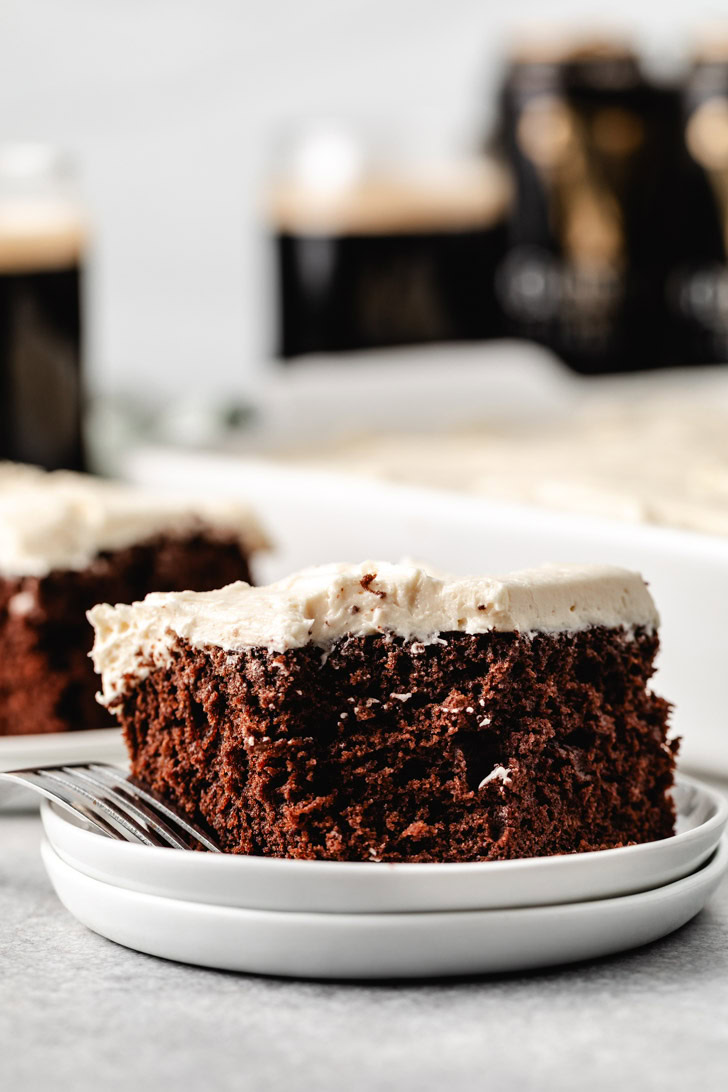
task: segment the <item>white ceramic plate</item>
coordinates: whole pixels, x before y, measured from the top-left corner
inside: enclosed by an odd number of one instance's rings
[[[520,909],[408,914],[303,914],[241,909],[168,899],[124,889],[86,876],[63,861],[45,841],[42,857],[58,896],[69,911],[90,929],[128,948],[172,960],[233,971],[312,978],[397,978],[492,973],[530,969],[608,955],[657,940],[685,924],[701,910],[728,867],[728,844],[724,841],[709,862],[696,872],[672,884],[642,893],[613,899]]]
[[[169,898],[250,909],[323,913],[387,913],[477,910],[562,903],[624,895],[651,889],[682,877],[698,868],[714,851],[728,820],[728,802],[718,793],[691,779],[680,777],[677,788],[678,835],[664,840],[614,850],[513,861],[459,864],[391,864],[300,861],[248,856],[193,853],[117,842],[89,830],[65,812],[44,802],[42,814],[47,838],[58,855],[72,867],[102,882]]]
[[[46,734],[0,737],[0,771],[77,762],[104,762],[126,766],[127,756],[120,729],[110,728]],[[0,810],[14,811],[37,807],[39,802],[37,794],[4,783],[0,790]]]

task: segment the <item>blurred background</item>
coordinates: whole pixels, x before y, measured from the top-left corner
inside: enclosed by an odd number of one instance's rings
[[[3,278],[2,455],[45,464],[118,468],[118,449],[142,437],[200,446],[218,446],[233,432],[259,445],[272,436],[323,439],[334,421],[348,429],[462,425],[496,407],[539,407],[558,384],[561,409],[574,403],[564,377],[691,369],[690,391],[700,371],[728,360],[728,31],[717,4],[555,3],[511,3],[321,0],[248,3],[153,0],[144,4],[5,0],[0,18],[0,272]],[[88,443],[85,456],[74,436],[83,425]]]
[[[71,152],[77,165],[93,231],[88,323],[88,385],[92,391],[133,391],[139,383],[160,394],[203,389],[239,395],[276,345],[275,255],[260,228],[264,194],[283,141],[310,120],[331,120],[365,134],[367,149],[379,139],[404,151],[441,160],[473,153],[502,120],[498,103],[508,52],[523,35],[585,32],[629,42],[647,71],[660,80],[681,80],[689,70],[693,47],[722,13],[720,3],[634,3],[618,0],[609,5],[560,1],[548,5],[520,0],[504,6],[473,0],[347,0],[236,2],[224,0],[154,0],[95,4],[88,0],[4,0],[0,17],[0,94],[5,105],[0,122],[1,142],[50,142]]]

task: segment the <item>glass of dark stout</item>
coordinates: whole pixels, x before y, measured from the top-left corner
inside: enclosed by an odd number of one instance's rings
[[[515,193],[507,259],[499,273],[499,288],[513,333],[548,345],[577,372],[588,373],[631,371],[677,363],[675,333],[666,305],[666,290],[676,258],[681,225],[693,216],[694,188],[681,167],[680,95],[678,86],[656,84],[644,75],[631,46],[617,41],[580,41],[546,40],[522,42],[513,52],[501,90],[499,142],[514,172]]]
[[[87,244],[87,229],[73,165],[64,154],[48,146],[20,145],[0,148],[0,458],[36,464],[48,468],[85,469],[82,433],[82,316],[81,283]]]
[[[506,239],[506,215],[510,192],[508,178],[498,164],[486,157],[443,160],[399,151],[382,153],[342,126],[315,125],[297,134],[281,157],[280,169],[268,188],[266,214],[275,249],[277,283],[277,355],[286,362],[309,353],[341,352],[449,340],[479,340],[501,334],[502,318],[494,287],[494,273],[503,256]]]

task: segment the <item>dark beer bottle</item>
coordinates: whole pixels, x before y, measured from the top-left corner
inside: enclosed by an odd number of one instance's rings
[[[675,216],[675,165],[679,140],[679,91],[655,85],[644,77],[634,53],[621,43],[539,44],[514,53],[502,89],[499,141],[515,174],[515,193],[510,224],[510,249],[499,276],[499,288],[512,332],[548,345],[575,370],[586,373],[638,370],[668,364],[669,340],[665,335],[665,286],[671,262],[672,237],[666,227]]]
[[[683,358],[688,362],[711,363],[728,361],[728,40],[716,38],[696,55],[684,85],[681,174],[683,191],[675,222],[676,243],[673,269],[668,285],[668,299],[675,341]]]

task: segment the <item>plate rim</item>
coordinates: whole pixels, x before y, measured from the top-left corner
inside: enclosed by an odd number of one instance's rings
[[[577,917],[618,906],[624,909],[629,902],[641,901],[656,905],[680,894],[719,883],[728,870],[728,836],[724,834],[707,861],[684,877],[649,890],[601,899],[591,899],[572,902],[504,908],[405,912],[359,913],[326,913],[310,911],[283,911],[238,907],[172,898],[118,886],[88,875],[62,858],[44,836],[41,847],[45,867],[45,854],[51,854],[54,864],[93,886],[118,892],[121,899],[130,898],[136,902],[152,904],[160,908],[171,903],[183,907],[187,912],[208,913],[240,920],[296,921],[300,925],[326,923],[337,929],[345,925],[390,925],[406,926],[427,918],[428,922],[474,919],[493,920],[495,915],[502,917],[536,918],[548,914],[568,914]]]
[[[441,870],[451,876],[458,874],[465,876],[478,875],[485,870],[505,874],[552,866],[556,862],[563,868],[585,867],[582,863],[629,858],[633,861],[658,847],[686,846],[719,829],[722,836],[722,828],[728,825],[728,799],[717,790],[699,779],[678,773],[675,780],[675,788],[683,784],[707,796],[714,808],[713,814],[698,826],[663,839],[600,850],[493,861],[445,862],[393,862],[306,860],[247,854],[195,854],[196,868],[201,870],[213,867],[232,870],[246,866],[272,872],[311,874],[314,868],[337,873],[344,877],[400,874],[430,876]],[[125,853],[131,856],[153,852],[187,858],[190,851],[133,844],[112,839],[74,823],[63,809],[44,799],[41,803],[41,816],[45,822],[45,815],[50,809],[55,817],[72,827],[82,839],[103,839],[122,849],[111,851]]]

